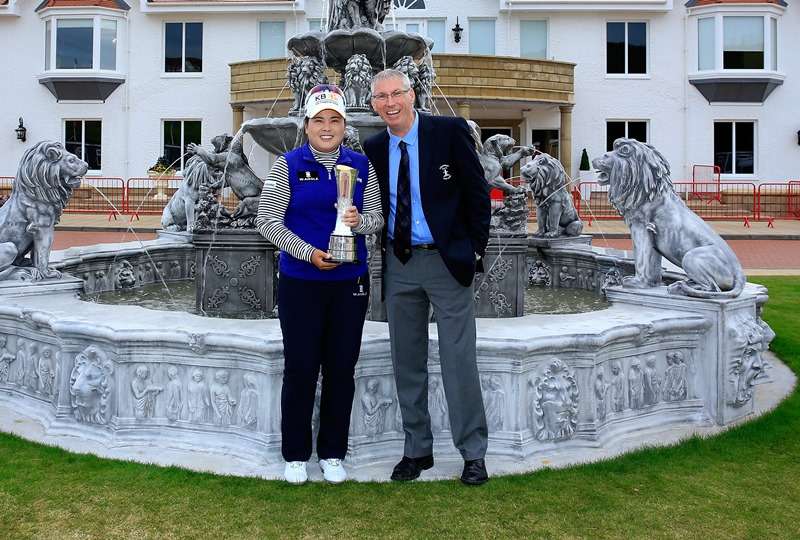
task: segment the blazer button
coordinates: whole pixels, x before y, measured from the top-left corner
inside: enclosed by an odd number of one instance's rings
[[[405,250],[404,248],[404,253],[410,253],[410,249],[406,248]]]

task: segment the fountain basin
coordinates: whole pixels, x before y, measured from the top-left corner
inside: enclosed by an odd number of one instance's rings
[[[75,294],[85,286],[81,280],[67,279],[45,285],[49,293],[31,295],[28,285],[2,287],[0,334],[7,336],[7,349],[15,358],[0,381],[0,405],[36,423],[44,440],[69,447],[78,439],[83,451],[147,461],[162,453],[209,457],[219,456],[249,465],[251,473],[274,470],[281,463],[279,402],[283,356],[279,323],[275,320],[235,320],[80,301]],[[756,384],[770,381],[762,355],[773,335],[757,315],[767,296],[763,288],[751,285],[735,300],[701,300],[667,295],[665,288],[642,291],[608,287],[612,306],[602,312],[478,320],[478,363],[490,432],[489,461],[514,465],[512,470],[531,470],[547,460],[578,462],[607,456],[624,448],[657,442],[667,432],[728,425],[751,415],[759,406]],[[394,460],[402,453],[403,442],[392,372],[386,323],[366,322],[357,374],[347,462],[357,468]],[[136,279],[145,282],[149,276],[138,256],[164,268],[190,267],[195,249],[181,238],[161,237],[145,246],[109,245],[55,252],[53,260],[83,276],[88,289],[114,283],[112,269],[131,259]],[[605,264],[625,262],[599,250],[575,246],[561,249],[533,248],[531,254],[552,265],[570,258],[600,275]],[[431,410],[437,460],[460,460],[451,442],[446,409]],[[393,400],[383,417],[365,420],[366,386],[374,379],[378,384],[378,397]],[[436,324],[430,326],[431,394],[441,391]],[[203,395],[233,401],[232,414],[221,416]],[[138,373],[146,375],[136,384],[158,388],[151,400],[142,399],[133,386]],[[176,459],[176,463],[194,467],[197,460]]]

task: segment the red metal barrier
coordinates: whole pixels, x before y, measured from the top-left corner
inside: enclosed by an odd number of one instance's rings
[[[705,183],[692,181],[693,182],[674,182],[675,193],[696,213],[704,219],[715,220],[743,220],[747,223],[757,215],[757,194],[755,184],[748,182],[721,182],[718,188],[716,182]],[[602,186],[596,182],[580,182],[576,187],[574,195],[577,201],[576,207],[581,218],[590,221],[601,219],[622,219],[608,200],[607,186]],[[696,196],[697,193],[712,193],[719,188],[719,197],[708,199],[701,199]]]
[[[761,183],[758,187],[758,214],[756,219],[761,220],[768,221],[770,227],[775,219],[800,219],[800,209],[797,204],[800,197],[800,182],[791,181],[789,182],[767,182]]]
[[[79,188],[74,190],[64,212],[71,213],[108,214],[109,219],[115,218],[123,213],[125,208],[125,184],[122,178],[114,177],[84,177]]]
[[[126,183],[126,206],[125,213],[131,215],[131,219],[137,218],[141,215],[153,214],[158,215],[163,212],[163,208],[178,188],[183,179],[175,176],[165,176],[156,178],[142,177],[129,178]]]
[[[700,200],[713,200],[721,202],[722,191],[721,190],[721,178],[719,166],[713,165],[694,165],[692,171],[692,187],[689,198],[696,198]]]

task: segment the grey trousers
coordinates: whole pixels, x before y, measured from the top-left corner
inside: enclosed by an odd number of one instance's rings
[[[437,251],[416,249],[408,262],[404,265],[396,258],[389,246],[386,253],[385,296],[390,335],[392,361],[405,435],[404,454],[409,457],[421,457],[433,454],[433,440],[428,402],[428,333],[429,305],[433,306],[437,322],[442,380],[454,445],[466,461],[483,458],[487,450],[488,433],[476,360],[476,331],[472,288],[463,286],[453,278]]]

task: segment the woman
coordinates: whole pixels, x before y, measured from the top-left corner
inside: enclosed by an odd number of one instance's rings
[[[311,455],[312,417],[317,380],[321,367],[322,379],[317,453],[324,478],[333,483],[343,482],[347,475],[340,461],[345,457],[354,391],[354,368],[359,355],[363,325],[368,304],[369,282],[365,234],[377,233],[383,225],[378,180],[367,157],[341,146],[345,133],[345,102],[341,90],[334,85],[319,85],[311,90],[306,101],[305,131],[309,142],[277,159],[264,185],[256,221],[260,233],[280,249],[278,308],[283,337],[285,361],[281,397],[282,454],[286,464],[284,477],[288,482],[298,484],[307,481],[306,464]],[[326,250],[335,225],[337,192],[334,169],[337,164],[357,169],[359,178],[351,207],[344,213],[344,223],[356,233],[358,262],[354,264],[335,264]]]

